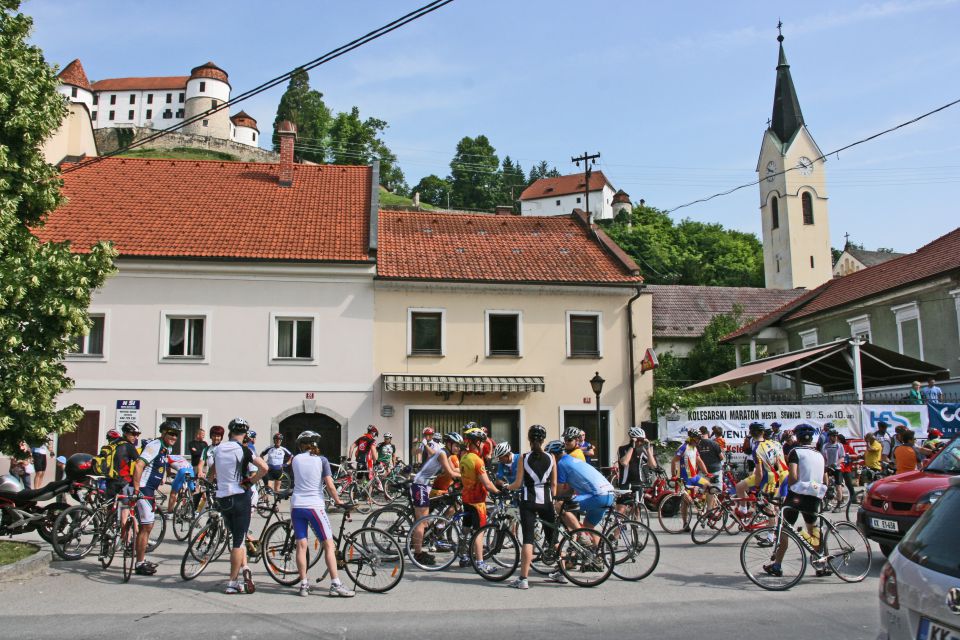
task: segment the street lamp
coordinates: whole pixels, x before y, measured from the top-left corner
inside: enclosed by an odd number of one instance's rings
[[[599,375],[599,372],[595,372],[595,376],[589,381],[591,387],[596,397],[596,415],[597,437],[602,443],[603,439],[601,435],[601,418],[600,397],[605,380]]]

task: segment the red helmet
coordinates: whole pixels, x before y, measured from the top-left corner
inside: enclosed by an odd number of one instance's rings
[[[369,425],[367,429],[367,434],[373,435],[375,436],[379,434],[377,427],[373,425]]]
[[[430,436],[434,435],[435,431],[432,427],[427,427],[423,430],[422,435],[425,436]]]
[[[930,429],[928,432],[928,437],[931,438],[939,438],[943,435],[941,431],[937,429]]]
[[[107,432],[106,437],[108,441],[119,439],[122,437],[121,433],[114,429],[112,429]]]
[[[218,436],[222,437],[225,433],[224,427],[218,425],[214,425],[216,426],[211,427],[210,432],[211,437]]]

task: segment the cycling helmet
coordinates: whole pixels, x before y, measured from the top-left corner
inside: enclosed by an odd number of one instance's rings
[[[643,438],[645,439],[646,437],[645,431],[639,427],[634,427],[629,430],[628,434],[630,439]]]
[[[687,437],[690,438],[699,439],[697,440],[702,439],[702,435],[698,430],[694,429],[690,429],[687,433]]]
[[[278,432],[278,433],[273,434],[273,439],[282,441],[283,439],[283,434]]]
[[[941,438],[943,434],[940,430],[936,429],[930,429],[928,432],[928,437],[931,438]]]
[[[464,439],[478,442],[482,442],[486,440],[487,436],[480,428],[475,427],[466,430],[463,434]]]
[[[393,435],[389,432],[385,432],[383,435],[383,438],[386,439],[392,439]]]
[[[823,427],[825,431],[829,431],[835,429],[835,425],[831,422],[828,422],[824,423]],[[885,424],[887,423],[883,423],[881,424]]]
[[[768,427],[769,428],[765,428],[763,433],[765,438],[771,438],[773,435],[773,429]]]
[[[122,425],[121,430],[123,434],[127,434],[132,433],[138,435],[140,434],[140,430],[137,425],[133,423],[127,422]]]
[[[228,425],[228,429],[231,434],[247,433],[251,427],[246,420],[242,418],[238,417],[233,419],[232,419]]]
[[[563,442],[560,440],[553,440],[544,447],[544,451],[554,455],[566,452],[565,451]]]
[[[462,446],[463,443],[463,437],[459,433],[455,432],[450,432],[443,435],[443,442],[452,442]]]
[[[793,432],[798,441],[803,444],[809,444],[813,439],[816,433],[816,429],[812,426],[808,424],[800,424],[793,429]]]
[[[431,441],[435,443],[441,443],[442,441],[442,436],[439,434],[435,434],[431,437]]]
[[[579,428],[573,427],[568,427],[563,433],[563,439],[566,440],[576,439],[580,437],[581,432]]]
[[[750,436],[758,435],[762,434],[764,430],[764,424],[757,422],[751,422],[748,428]]]
[[[218,436],[222,437],[224,435],[225,431],[223,427],[219,425],[211,427],[210,432],[211,437]]]
[[[178,422],[171,420],[167,420],[160,424],[158,430],[161,434],[168,432],[172,432],[178,435],[182,432],[182,427]]]
[[[119,439],[122,437],[121,433],[111,428],[106,434],[106,438],[108,442]]]
[[[480,425],[476,422],[475,421],[471,421],[466,424],[463,428],[464,432],[468,431],[472,429],[479,429]]]
[[[774,428],[778,429],[782,427],[782,424],[779,422],[772,422],[770,426],[772,430]]]
[[[255,439],[257,436],[257,432],[254,430],[250,430],[248,433],[248,437],[251,439]]]
[[[379,432],[376,426],[372,425],[368,425],[366,433],[372,435],[376,436],[380,433]]]
[[[547,431],[543,426],[538,424],[533,424],[528,430],[528,439],[531,441],[543,442],[547,436]]]
[[[313,431],[308,430],[299,434],[297,440],[298,444],[306,444],[316,446],[318,446],[321,437],[318,433]]]
[[[433,428],[431,427],[427,427],[422,431],[422,435],[425,437],[433,436],[435,432]]]
[[[505,455],[512,453],[512,449],[509,443],[505,441],[497,444],[493,451],[493,457],[498,458]]]

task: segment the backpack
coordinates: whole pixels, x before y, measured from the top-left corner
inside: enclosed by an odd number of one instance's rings
[[[98,456],[94,456],[93,463],[94,474],[111,479],[116,479],[130,476],[132,470],[129,468],[118,469],[116,463],[116,454],[119,447],[124,441],[118,441],[104,444],[100,449]],[[124,466],[128,467],[128,461],[124,460]]]

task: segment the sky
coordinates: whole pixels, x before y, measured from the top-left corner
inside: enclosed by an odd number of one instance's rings
[[[374,116],[390,124],[383,138],[397,156],[410,186],[427,174],[447,175],[456,144],[463,136],[487,135],[501,158],[508,155],[527,169],[544,159],[563,173],[576,173],[571,156],[600,152],[598,167],[633,199],[696,220],[760,234],[759,189],[755,186],[684,209],[678,206],[754,180],[760,144],[772,106],[777,59],[776,22],[783,20],[784,45],[807,127],[825,154],[960,98],[960,0],[902,0],[855,2],[638,2],[631,0],[455,0],[452,4],[311,72],[310,82],[334,112],[358,106],[363,117]],[[211,60],[227,71],[235,94],[262,83],[423,5],[426,1],[372,0],[265,3],[239,0],[230,3],[170,0],[165,3],[26,0],[21,9],[35,19],[32,42],[42,47],[49,63],[61,66],[79,57],[91,81],[116,76],[187,75],[192,67]],[[884,247],[910,252],[958,226],[955,189],[960,178],[960,111],[960,104],[912,125],[827,159],[831,244],[842,248],[845,235],[869,249]],[[269,132],[283,86],[238,105],[258,120],[261,131]]]

